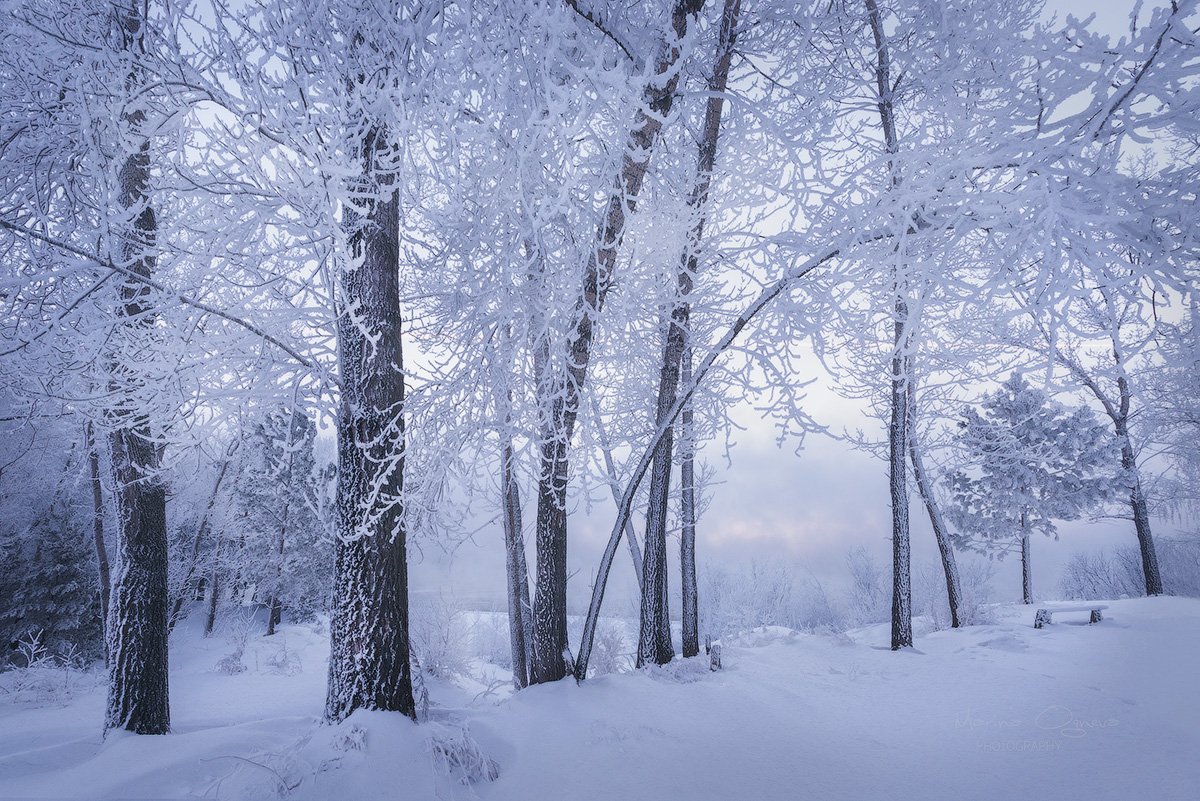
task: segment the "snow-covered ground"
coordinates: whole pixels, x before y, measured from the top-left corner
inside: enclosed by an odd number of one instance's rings
[[[1090,627],[1078,613],[1035,631],[1032,607],[998,606],[996,624],[921,636],[914,651],[891,653],[882,627],[829,637],[762,628],[725,642],[724,670],[711,674],[699,659],[664,669],[533,688],[514,696],[476,682],[431,682],[432,720],[419,726],[390,713],[359,713],[338,728],[318,725],[324,693],[325,635],[303,627],[287,627],[274,641],[252,636],[243,658],[247,671],[229,676],[213,669],[233,648],[224,638],[201,639],[189,623],[173,636],[171,736],[98,736],[104,698],[100,676],[74,677],[66,693],[54,675],[20,685],[8,673],[0,695],[0,798],[291,798],[311,800],[425,799],[754,799],[1196,799],[1200,782],[1200,601],[1176,597],[1110,601],[1104,622]],[[499,779],[461,784],[464,772],[483,776],[494,763]],[[283,642],[295,658],[279,660]]]

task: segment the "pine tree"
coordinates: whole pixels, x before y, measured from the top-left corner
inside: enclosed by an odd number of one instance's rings
[[[1026,382],[1020,374],[1015,373],[995,392],[982,398],[981,410],[966,408],[957,441],[966,454],[964,467],[949,473],[947,481],[952,497],[950,511],[967,546],[988,552],[1021,552],[1024,603],[1033,603],[1029,537],[1033,531],[1056,537],[1055,520],[1076,520],[1129,487],[1126,474],[1112,471],[1119,445],[1086,407],[1066,408]]]

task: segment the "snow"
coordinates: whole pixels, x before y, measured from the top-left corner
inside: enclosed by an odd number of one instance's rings
[[[777,627],[757,629],[723,640],[724,671],[709,672],[704,656],[645,671],[534,687],[512,696],[476,681],[428,681],[434,705],[430,721],[418,725],[392,713],[357,713],[339,726],[320,725],[328,647],[325,632],[285,625],[275,638],[250,637],[245,653],[246,673],[223,675],[213,668],[235,645],[219,637],[203,640],[193,619],[182,624],[172,639],[172,735],[99,737],[105,690],[97,677],[75,677],[72,692],[31,697],[0,691],[0,798],[293,798],[308,801],[387,799],[786,799],[920,798],[925,799],[1191,799],[1200,780],[1200,694],[1195,691],[1200,655],[1200,600],[1162,597],[1111,601],[1104,621],[1095,625],[1065,621],[1035,631],[1033,606],[997,606],[995,624],[918,636],[916,648],[890,652],[886,626],[838,634],[804,634]],[[285,641],[303,668],[297,674],[272,673],[268,664]],[[483,779],[491,760],[500,772],[495,782]]]

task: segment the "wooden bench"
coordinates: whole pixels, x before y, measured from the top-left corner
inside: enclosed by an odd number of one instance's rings
[[[1086,612],[1090,613],[1089,625],[1101,622],[1102,618],[1101,611],[1109,608],[1105,605],[1092,604],[1090,605],[1062,606],[1050,608],[1039,608],[1035,614],[1034,629],[1041,629],[1044,625],[1052,623],[1052,615],[1057,613]]]

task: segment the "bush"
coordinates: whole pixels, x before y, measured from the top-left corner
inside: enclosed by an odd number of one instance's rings
[[[848,609],[847,622],[853,626],[864,626],[879,623],[890,618],[890,602],[889,593],[891,578],[871,556],[863,546],[857,546],[847,553],[846,562],[851,578],[851,588],[846,604]]]
[[[1076,552],[1064,568],[1061,580],[1061,588],[1065,598],[1091,600],[1141,596],[1145,594],[1145,583],[1140,551],[1137,545],[1124,545],[1113,550],[1092,553]],[[1200,598],[1200,540],[1160,538],[1155,542],[1165,590],[1169,594]]]
[[[717,568],[707,565],[701,573],[699,592],[701,636],[707,634],[717,638],[760,626],[772,625],[808,631],[820,629],[844,630],[844,620],[832,607],[821,583],[808,572],[799,573],[788,565],[753,562],[749,566]]]
[[[66,705],[80,689],[91,689],[100,679],[100,673],[89,671],[89,660],[71,643],[62,644],[56,652],[50,651],[39,631],[19,642],[13,667],[0,677],[0,687],[14,702],[37,705],[51,704]]]
[[[414,602],[410,624],[411,647],[418,663],[423,671],[432,676],[445,679],[458,675],[470,675],[471,659],[471,631],[464,614],[457,604],[441,595],[434,598]]]
[[[628,642],[625,633],[625,629],[622,624],[612,620],[602,620],[598,622],[593,644],[593,648],[589,661],[589,671],[594,675],[625,672],[631,669],[634,663],[635,653],[634,645]]]

